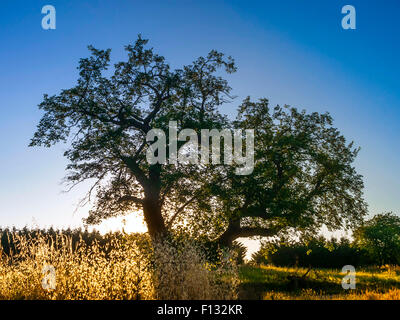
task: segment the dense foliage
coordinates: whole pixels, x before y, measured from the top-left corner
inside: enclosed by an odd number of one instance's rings
[[[328,240],[321,236],[311,238],[296,240],[298,241],[281,241],[263,242],[261,249],[253,255],[253,261],[259,264],[270,264],[278,266],[296,267],[336,268],[341,268],[346,265],[358,266],[373,263],[365,249],[356,247],[346,238],[337,239],[333,238]]]
[[[356,229],[354,233],[355,242],[358,247],[364,248],[375,262],[380,265],[387,264],[400,264],[400,217],[395,215],[392,213],[383,213],[375,216]]]
[[[30,145],[49,147],[62,141],[68,144],[65,156],[69,161],[66,180],[73,185],[86,181],[94,182],[87,199],[95,199],[86,223],[96,224],[107,218],[142,211],[150,236],[155,237],[176,232],[177,228],[185,227],[191,237],[198,236],[229,246],[240,237],[273,236],[290,228],[315,230],[323,224],[332,229],[353,227],[361,222],[367,210],[363,197],[363,182],[353,165],[359,149],[346,139],[333,124],[333,118],[327,113],[308,113],[289,106],[271,106],[265,97],[255,102],[248,97],[239,105],[236,119],[232,120],[218,111],[224,103],[232,102],[231,88],[227,80],[221,77],[223,69],[228,74],[237,71],[233,59],[213,50],[206,56],[197,58],[192,64],[173,70],[163,57],[147,46],[147,41],[139,36],[134,44],[126,46],[127,60],[111,64],[111,50],[100,50],[90,47],[91,57],[80,59],[78,80],[74,86],[55,95],[45,95],[39,107],[44,112]],[[254,167],[249,175],[238,175],[235,170],[242,165],[212,164],[149,163],[145,156],[152,143],[145,138],[152,129],[160,129],[167,133],[169,121],[176,121],[178,132],[189,127],[199,135],[203,129],[231,130],[254,130]],[[252,152],[252,145],[241,145],[241,151]],[[193,153],[198,157],[202,151],[198,147]],[[179,147],[186,143],[186,138],[179,141]],[[168,136],[166,142],[170,147],[172,137]]]

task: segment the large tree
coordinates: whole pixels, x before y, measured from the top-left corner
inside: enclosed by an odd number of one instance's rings
[[[110,217],[142,210],[150,235],[155,236],[184,225],[193,235],[205,235],[210,239],[229,246],[237,237],[270,236],[288,228],[315,228],[325,224],[334,229],[358,223],[365,214],[366,206],[362,198],[363,182],[352,165],[358,151],[332,125],[332,118],[327,114],[307,114],[288,107],[271,109],[265,99],[256,102],[246,99],[239,108],[237,121],[230,121],[218,112],[218,107],[229,100],[231,89],[226,80],[217,75],[221,67],[230,74],[236,70],[233,60],[214,50],[205,57],[201,57],[181,69],[172,70],[162,57],[145,47],[147,41],[139,37],[134,46],[127,46],[128,60],[110,67],[110,50],[98,50],[90,47],[92,55],[79,62],[80,76],[76,85],[53,96],[45,96],[40,108],[45,111],[30,146],[50,146],[61,141],[68,142],[70,147],[64,154],[69,160],[67,180],[73,184],[88,180],[94,181],[88,197],[95,191],[96,201],[87,218],[86,223],[98,223]],[[177,121],[178,129],[191,128],[199,134],[201,129],[255,129],[255,167],[251,175],[236,175],[236,165],[150,164],[146,159],[146,150],[150,147],[145,137],[152,128],[168,131],[169,120]]]
[[[172,70],[164,58],[145,46],[147,42],[139,36],[134,45],[125,46],[128,56],[127,61],[116,63],[110,71],[110,50],[98,50],[90,46],[91,56],[80,60],[79,66],[80,76],[75,86],[52,96],[45,95],[43,102],[38,106],[45,112],[29,146],[50,146],[61,141],[68,142],[71,146],[64,154],[69,160],[67,180],[74,185],[85,180],[93,180],[93,185],[87,196],[90,200],[91,193],[96,191],[96,202],[86,220],[87,223],[99,223],[104,219],[142,209],[150,235],[154,236],[166,233],[168,226],[172,224],[167,219],[182,211],[187,204],[194,200],[202,185],[201,179],[195,184],[196,179],[207,175],[195,166],[150,164],[146,160],[146,151],[149,146],[145,136],[151,129],[158,128],[168,132],[167,128],[169,120],[177,120],[178,130],[185,128],[220,128],[226,120],[216,109],[229,98],[230,88],[225,80],[215,74],[222,67],[229,73],[236,71],[233,60],[216,51],[212,51],[205,57],[200,57],[191,64],[180,69]]]

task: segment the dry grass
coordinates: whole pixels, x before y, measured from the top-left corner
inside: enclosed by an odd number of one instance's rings
[[[235,298],[235,282],[230,270],[221,267],[210,269],[199,250],[190,245],[185,246],[178,249],[167,243],[157,244],[153,247],[146,241],[141,243],[128,237],[123,239],[112,238],[105,249],[96,244],[87,247],[82,240],[73,247],[70,237],[59,235],[54,241],[44,235],[35,239],[17,236],[15,240],[18,245],[18,253],[7,255],[0,252],[0,299],[91,299],[113,300],[118,299],[205,299],[218,297],[223,299]],[[55,289],[43,289],[43,279],[50,279],[45,284],[52,284],[50,275],[42,272],[46,266],[53,266],[55,270]]]
[[[193,244],[187,243],[179,246],[166,242],[160,242],[154,246],[154,251],[156,271],[154,275],[154,279],[156,298],[161,300],[168,299],[178,300],[185,299],[205,300],[216,299],[236,299],[239,280],[236,268],[229,256],[222,258],[219,265],[213,265],[208,263],[203,251]]]
[[[153,294],[148,259],[145,259],[144,253],[135,242],[128,239],[123,240],[111,239],[109,246],[104,250],[96,244],[89,247],[81,240],[74,249],[70,238],[60,235],[55,242],[44,236],[34,239],[29,239],[22,237],[15,239],[18,244],[19,252],[10,256],[2,255],[0,263],[0,299],[147,299],[152,298]],[[55,279],[56,286],[55,290],[43,290],[42,282],[46,275],[42,269],[49,265],[54,267],[56,272]]]

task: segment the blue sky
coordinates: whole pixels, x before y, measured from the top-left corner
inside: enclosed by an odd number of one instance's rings
[[[73,213],[87,186],[83,185],[67,194],[62,192],[67,188],[61,184],[66,162],[61,155],[66,146],[60,145],[51,149],[26,147],[42,114],[37,107],[44,93],[55,94],[61,89],[73,86],[77,78],[76,68],[79,58],[88,56],[87,45],[92,44],[99,48],[111,48],[114,61],[124,58],[123,46],[134,41],[138,33],[150,39],[150,44],[174,66],[179,67],[210,51],[216,49],[234,57],[238,66],[238,72],[228,77],[237,100],[223,107],[222,112],[233,115],[242,98],[250,94],[254,99],[267,96],[273,104],[287,104],[311,111],[330,112],[335,120],[335,124],[349,140],[353,140],[362,148],[356,166],[365,179],[365,195],[370,207],[371,214],[387,211],[400,212],[399,192],[400,188],[400,124],[400,61],[400,4],[397,0],[302,1],[298,0],[264,1],[116,1],[70,1],[2,0],[0,6],[0,102],[0,167],[0,226],[78,226],[86,209]],[[356,8],[357,30],[343,30],[341,26],[341,7],[349,3]],[[41,8],[49,3],[56,8],[57,30],[42,30],[41,25]]]

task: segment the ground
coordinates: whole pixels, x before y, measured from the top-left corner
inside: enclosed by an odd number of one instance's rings
[[[391,299],[400,300],[400,267],[373,267],[361,269],[356,269],[356,289],[352,289],[344,290],[341,284],[344,276],[340,270],[328,269],[311,269],[305,277],[301,277],[309,270],[301,268],[288,268],[269,266],[241,266],[240,271],[241,283],[239,293],[239,299],[264,299],[268,300],[305,299]]]

